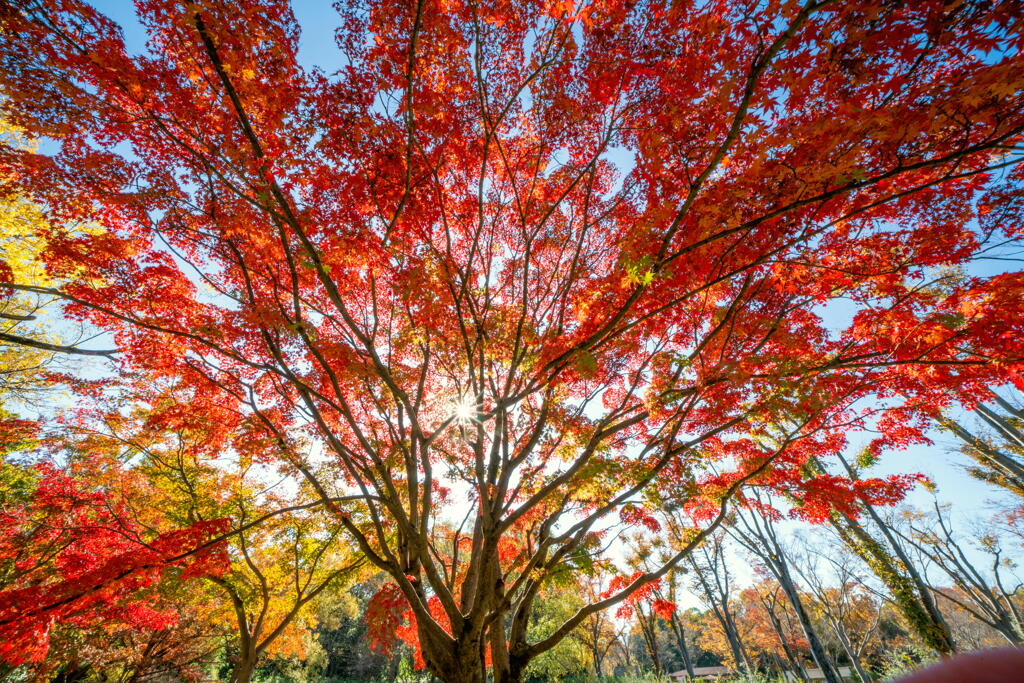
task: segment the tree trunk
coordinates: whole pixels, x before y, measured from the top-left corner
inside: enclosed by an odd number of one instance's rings
[[[662,672],[659,649],[658,651],[656,625],[653,614],[649,617],[643,613],[642,607],[637,606],[637,612],[642,633],[648,653],[652,661],[653,668],[656,675],[660,675]]]
[[[835,515],[831,522],[841,538],[872,570],[891,592],[896,606],[903,614],[912,630],[929,646],[945,657],[954,654],[956,650],[948,626],[935,604],[930,592],[920,579],[920,575],[905,565],[903,559],[898,562],[876,539],[869,534],[857,520],[844,515]]]
[[[862,683],[872,683],[872,678],[864,669],[857,654],[854,650],[847,633],[842,623],[837,621],[833,624],[833,628],[840,643]]]
[[[801,600],[789,569],[787,557],[769,520],[748,522],[741,517],[737,517],[747,530],[734,529],[734,536],[751,552],[762,560],[777,580],[791,605],[809,645],[813,659],[822,672],[824,680],[828,683],[843,683],[826,651]]]
[[[733,653],[737,668],[752,674],[752,667],[734,621],[730,613],[724,611],[725,617],[722,621],[723,622],[724,630]]]
[[[787,566],[781,556],[778,556],[776,577],[792,606],[809,645],[813,659],[822,672],[824,680],[828,683],[843,683],[826,651],[800,598]]]
[[[787,659],[797,675],[802,681],[807,681],[808,677],[805,669],[803,665],[792,650],[786,636],[780,620],[774,612],[766,604],[765,608],[772,626],[780,641],[782,647]]]
[[[994,561],[993,571],[995,582],[995,594],[993,601],[1003,614],[1007,629],[1006,636],[1011,643],[1018,647],[1024,645],[1024,624],[1022,624],[1021,613],[1013,596],[1005,588],[999,572],[998,555]]]
[[[684,666],[689,679],[693,679],[695,675],[693,666],[685,639],[685,630],[679,622],[676,612],[673,612],[671,617],[670,624],[676,637],[678,646],[683,659]]]
[[[887,541],[892,552],[902,565],[906,577],[895,567],[890,580],[906,582],[908,578],[918,595],[917,602],[923,611],[928,623],[918,624],[907,614],[912,626],[917,630],[920,625],[919,635],[942,656],[946,657],[955,653],[956,649],[950,629],[936,603],[933,594],[913,563],[888,527],[871,504],[861,501],[861,506],[878,528]],[[842,515],[858,538],[871,541],[877,550],[882,550],[880,545],[863,528],[857,521],[850,517]],[[841,455],[839,458],[852,480],[859,481],[857,473]],[[865,559],[864,554],[855,547],[851,548]],[[875,563],[868,561],[869,566],[875,569]],[[881,579],[889,585],[885,577],[878,575]]]
[[[258,657],[254,648],[248,648],[240,650],[239,659],[231,674],[230,683],[250,683],[255,670]]]
[[[992,624],[993,628],[999,632],[1010,644],[1016,647],[1020,647],[1024,644],[1024,640],[1021,636],[1010,614],[1003,614],[996,622]]]
[[[494,683],[522,683],[523,677],[527,662],[511,659],[509,668],[504,672],[503,677],[494,677]]]
[[[490,633],[485,634],[476,629],[464,632],[454,640],[448,638],[444,640],[431,638],[429,633],[422,628],[419,632],[420,638],[420,646],[428,671],[445,683],[484,683],[490,679],[495,683],[517,683],[521,679],[522,669],[526,665],[511,654],[506,646],[497,659],[503,664],[489,674],[486,663],[485,653],[493,639]]]
[[[736,639],[742,658],[745,671],[751,674],[753,674],[755,670],[749,651],[741,636],[740,637],[739,627],[735,625],[735,620],[733,619],[734,636]]]

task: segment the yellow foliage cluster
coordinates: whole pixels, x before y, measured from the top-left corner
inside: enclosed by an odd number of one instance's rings
[[[42,229],[46,224],[41,209],[31,199],[16,193],[0,196],[0,257],[10,270],[3,277],[12,277],[15,284],[49,286],[50,280],[39,256],[45,245]],[[40,372],[52,356],[50,352],[18,345],[0,342],[0,409],[6,399],[23,399],[35,389],[40,388]],[[48,301],[42,297],[9,290],[0,292],[0,332],[49,341],[47,332],[38,318]],[[0,136],[8,143],[27,149],[29,145],[15,128],[0,119]]]

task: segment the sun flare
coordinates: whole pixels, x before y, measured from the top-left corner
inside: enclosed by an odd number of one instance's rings
[[[478,405],[473,396],[467,394],[459,398],[454,405],[452,414],[456,422],[460,424],[466,424],[475,421],[478,415]]]

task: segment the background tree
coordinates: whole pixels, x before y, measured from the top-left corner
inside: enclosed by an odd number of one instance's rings
[[[524,675],[530,681],[568,680],[589,680],[588,672],[597,666],[590,660],[591,651],[578,639],[571,637],[532,662]],[[586,593],[578,590],[575,577],[567,575],[565,584],[552,586],[549,592],[541,596],[538,604],[544,606],[535,613],[530,626],[531,634],[535,639],[545,637],[585,604]]]
[[[315,626],[315,600],[328,590],[339,589],[342,581],[353,577],[361,562],[345,552],[344,545],[337,542],[338,531],[314,516],[278,516],[273,524],[262,525],[253,531],[240,533],[233,537],[239,558],[228,575],[211,579],[228,595],[234,613],[238,636],[237,646],[238,656],[232,672],[232,681],[248,683],[262,658],[270,656],[302,656],[306,650],[309,629]],[[247,516],[241,513],[237,518],[242,525],[246,522]]]
[[[952,433],[962,442],[962,451],[976,462],[978,466],[967,468],[971,476],[1004,488],[1020,497],[1024,497],[1024,411],[995,391],[991,391],[990,396],[996,407],[980,403],[976,407],[976,413],[988,428],[986,433],[976,434],[958,421],[946,415],[939,418],[939,424]]]
[[[752,671],[751,663],[742,639],[742,635],[733,605],[735,590],[733,583],[733,575],[728,567],[725,544],[726,535],[723,531],[715,534],[688,558],[694,588],[709,607],[709,616],[712,615],[717,623],[718,629],[728,646],[729,657],[737,670]]]
[[[274,656],[303,655],[316,620],[317,600],[327,591],[336,591],[355,578],[363,559],[349,547],[337,520],[306,490],[278,492],[269,477],[280,475],[259,465],[267,461],[258,444],[236,442],[230,450],[216,413],[196,418],[182,407],[195,397],[153,387],[146,394],[138,391],[116,411],[103,411],[87,422],[82,415],[72,429],[77,449],[131,463],[133,472],[162,492],[159,503],[165,516],[183,526],[219,519],[231,520],[224,530],[230,564],[226,571],[206,577],[217,588],[205,592],[203,600],[221,603],[232,625],[233,657],[232,682],[248,683],[262,659]],[[137,518],[141,514],[140,505],[154,502],[127,500]]]
[[[776,526],[780,513],[756,490],[748,503],[752,509],[745,511],[737,510],[730,520],[728,532],[743,548],[761,561],[781,587],[792,607],[798,623],[807,641],[813,659],[827,683],[841,683],[841,678],[820,637],[797,586],[791,560],[785,549]]]
[[[901,539],[917,551],[952,582],[956,591],[936,591],[937,595],[955,603],[974,617],[997,631],[1012,645],[1024,645],[1024,624],[1019,599],[1022,585],[1019,580],[1006,575],[1013,569],[1012,561],[1006,557],[998,536],[984,533],[976,542],[979,550],[988,557],[989,565],[986,572],[967,554],[970,550],[954,531],[948,516],[948,506],[944,507],[936,499],[930,513],[906,510],[905,527],[897,530]]]
[[[176,603],[160,589],[162,580],[176,581],[221,573],[226,564],[222,541],[226,526],[223,519],[208,520],[183,530],[175,527],[160,533],[160,527],[169,527],[156,506],[144,517],[137,517],[123,504],[125,488],[136,488],[135,495],[146,495],[146,483],[111,464],[88,458],[76,462],[69,473],[47,464],[39,464],[30,491],[11,505],[9,500],[0,514],[0,565],[4,569],[0,599],[0,660],[9,664],[41,663],[51,668],[57,658],[46,660],[52,637],[61,638],[62,629],[158,631],[174,626],[180,620]],[[118,488],[112,491],[102,483],[117,480]]]
[[[42,255],[46,248],[47,217],[43,207],[17,185],[17,175],[6,172],[0,171],[0,183],[5,189],[0,195],[0,276],[3,282],[19,285],[20,289],[5,286],[0,289],[0,393],[5,401],[32,405],[48,386],[46,370],[52,366],[61,367],[68,355],[99,357],[109,356],[111,352],[91,350],[79,342],[90,342],[82,325],[77,331],[77,340],[66,344],[61,336],[76,336],[74,326],[65,320],[61,326],[63,335],[56,334],[56,321],[51,313],[59,308],[59,297],[41,290],[58,283],[47,269]],[[36,145],[26,138],[23,130],[0,117],[0,137],[9,148],[27,153],[35,153]],[[77,228],[84,233],[96,232],[95,225],[84,225]],[[23,287],[37,287],[41,291],[29,291]],[[82,278],[88,275],[79,271],[77,275]]]
[[[764,578],[749,589],[749,595],[759,603],[791,669],[802,680],[808,680],[804,654],[807,649],[807,641],[800,631],[800,625],[779,582]]]
[[[599,680],[605,676],[605,662],[610,651],[615,647],[620,635],[619,631],[620,627],[608,612],[598,612],[591,615],[572,635],[588,653],[589,658],[592,663],[594,677]],[[604,592],[604,588],[599,582],[601,577],[594,577],[583,581],[580,587],[583,592],[585,602],[593,602],[600,599],[600,594]]]
[[[324,678],[356,681],[369,680],[397,680],[402,660],[411,661],[411,653],[401,647],[389,658],[371,649],[367,632],[368,628],[365,617],[368,603],[387,579],[383,573],[377,573],[354,585],[341,596],[321,602],[316,637],[325,656],[324,668],[317,673]]]
[[[868,500],[860,500],[857,509],[850,511],[834,508],[829,515],[830,524],[844,544],[865,563],[885,586],[909,627],[924,643],[942,656],[949,656],[957,650],[952,634],[936,602],[933,592],[916,564],[910,557],[891,526]],[[839,457],[849,476],[855,480],[859,479],[858,471],[844,457]],[[871,521],[874,532],[859,518],[858,510]]]
[[[84,681],[103,676],[108,682],[127,683],[167,677],[183,681],[202,681],[208,679],[208,673],[216,664],[218,654],[224,643],[224,634],[217,621],[215,611],[203,606],[192,591],[197,591],[198,582],[179,583],[169,580],[160,588],[159,603],[165,608],[174,607],[175,623],[147,629],[143,624],[129,622],[117,623],[111,620],[98,621],[92,629],[64,628],[52,638],[45,665],[35,672],[51,680],[70,681],[77,677]]]
[[[736,617],[743,633],[743,641],[746,645],[757,670],[775,675],[784,675],[791,665],[786,662],[785,649],[772,621],[772,616],[767,609],[761,595],[753,586],[740,590],[736,603]],[[806,640],[799,641],[790,638],[788,646],[802,645],[799,655],[804,656],[807,652]],[[798,665],[797,672],[801,671]]]
[[[670,572],[654,591],[654,597],[664,603],[663,610],[668,604],[672,606],[668,619],[668,625],[673,636],[673,643],[680,656],[683,669],[692,677],[694,673],[694,653],[692,647],[692,635],[689,631],[686,620],[680,607],[680,593],[685,591],[681,584],[684,578],[685,565]]]
[[[803,579],[803,583],[813,598],[812,609],[821,615],[821,619],[834,634],[847,658],[862,683],[871,683],[873,678],[866,664],[865,657],[868,647],[876,640],[878,627],[882,616],[881,604],[856,573],[857,566],[853,554],[833,547],[825,550],[814,550],[813,541],[805,541],[804,551],[793,564],[796,573]]]

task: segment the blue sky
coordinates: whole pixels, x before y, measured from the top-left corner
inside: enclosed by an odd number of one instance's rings
[[[317,66],[329,73],[341,65],[341,58],[334,41],[334,32],[339,23],[337,14],[331,6],[331,0],[298,0],[292,3],[293,11],[302,29],[300,47],[300,61],[307,67]],[[146,38],[143,30],[136,18],[133,0],[93,0],[92,5],[123,26],[126,45],[131,52],[138,53],[144,51]]]

